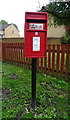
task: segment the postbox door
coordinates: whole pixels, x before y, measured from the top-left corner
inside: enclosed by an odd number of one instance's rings
[[[44,56],[45,55],[46,45],[46,39],[45,38],[46,36],[45,35],[47,34],[44,32],[27,32],[27,41],[28,39],[27,44],[27,56],[31,56],[29,55],[37,57],[36,56],[38,57],[39,56]],[[44,36],[45,36],[45,37],[44,37]]]

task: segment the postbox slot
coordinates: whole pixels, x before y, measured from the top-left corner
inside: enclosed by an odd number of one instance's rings
[[[39,20],[31,19],[27,19],[26,22],[34,23],[32,22],[37,23],[46,23],[46,20]]]

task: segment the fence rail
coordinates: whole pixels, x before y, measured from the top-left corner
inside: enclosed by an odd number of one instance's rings
[[[44,71],[42,72],[50,74],[48,73],[52,72],[52,73],[56,72],[56,75],[61,74],[59,75],[64,75],[68,77],[69,74],[70,76],[70,44],[64,44],[62,45],[49,45],[47,46],[46,57],[44,58],[37,58],[37,70],[40,71]],[[29,68],[31,68],[31,58],[25,58],[24,55],[24,44],[22,43],[2,43],[2,59],[5,61],[13,62],[16,63],[21,64]]]

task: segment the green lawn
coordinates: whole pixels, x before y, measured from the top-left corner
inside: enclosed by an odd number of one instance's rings
[[[62,119],[61,120],[65,118],[67,120],[68,118],[68,111],[69,107],[68,102],[68,83],[65,81],[60,79],[54,78],[56,77],[47,76],[44,74],[37,73],[37,89],[36,102],[37,108],[36,106],[36,111],[33,111],[32,107],[31,106],[31,70],[26,69],[20,66],[10,65],[12,64],[3,63],[2,70],[3,68],[2,75],[2,86],[3,92],[2,109],[2,119],[5,120],[9,119],[14,120],[16,119],[14,118],[23,118],[21,119],[25,120],[25,118],[28,118],[28,119],[29,120],[29,118],[41,118],[46,119],[47,117],[47,119],[51,118],[51,120],[54,120],[54,118],[58,120]]]

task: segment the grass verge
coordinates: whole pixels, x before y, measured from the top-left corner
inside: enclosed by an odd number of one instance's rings
[[[22,67],[13,65],[12,64],[4,63],[3,62],[2,70],[3,68],[2,75],[2,93],[3,91],[2,100],[2,120],[6,120],[9,119],[13,120],[18,119],[28,119],[28,120],[32,118],[43,119],[53,119],[51,120],[58,119],[56,120],[64,119],[68,119],[69,104],[68,103],[68,83],[65,81],[61,79],[57,79],[56,77],[46,76],[48,75],[44,74],[37,73],[37,77],[36,96],[36,111],[33,111],[32,107],[31,106],[31,71]]]

